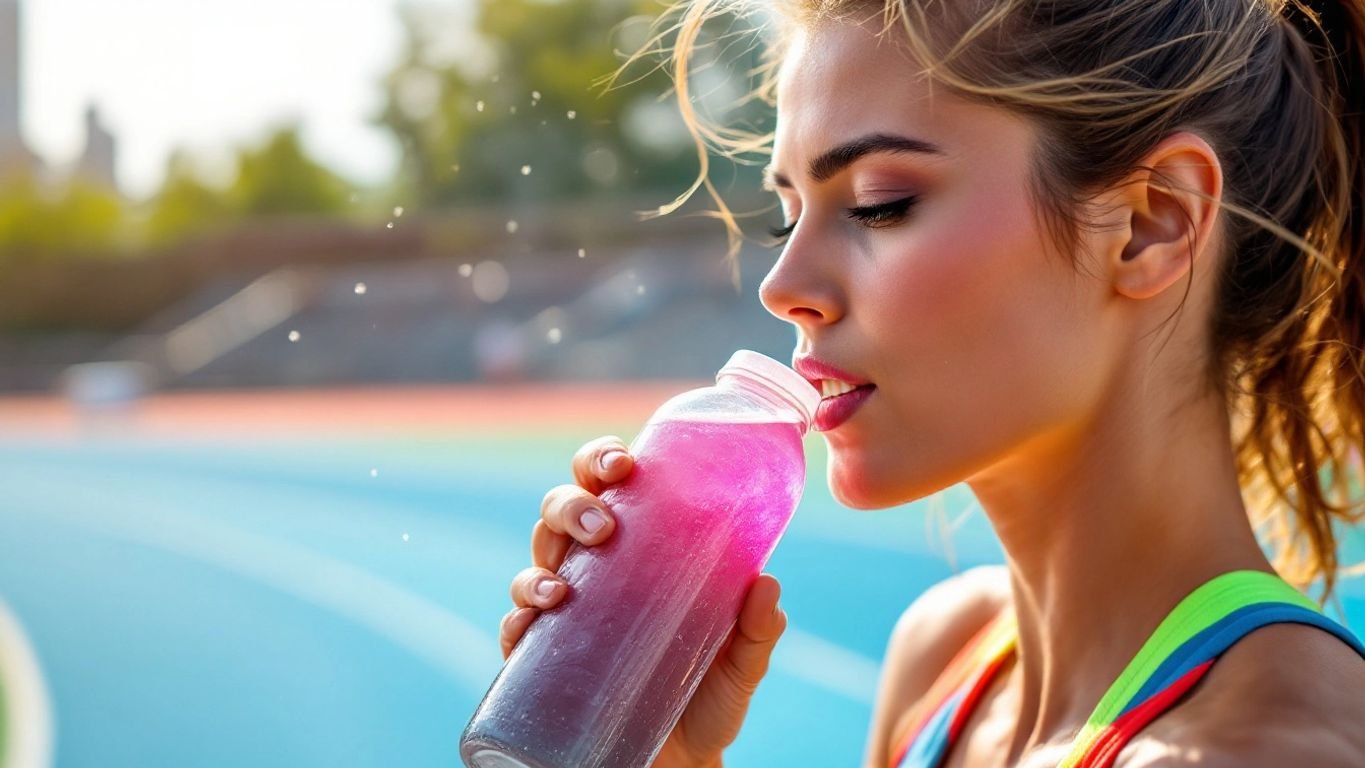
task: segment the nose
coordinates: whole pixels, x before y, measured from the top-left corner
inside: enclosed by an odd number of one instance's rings
[[[808,335],[818,327],[838,322],[845,312],[845,299],[836,275],[831,268],[838,260],[831,258],[817,259],[811,241],[799,241],[794,235],[760,285],[759,294],[761,303],[774,316],[797,326]]]

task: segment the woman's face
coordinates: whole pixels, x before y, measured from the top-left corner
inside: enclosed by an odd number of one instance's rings
[[[806,31],[794,40],[779,76],[777,128],[770,177],[782,202],[786,224],[796,223],[780,258],[761,286],[761,299],[770,312],[798,328],[797,363],[810,378],[825,378],[799,362],[808,355],[874,387],[844,400],[862,402],[845,421],[823,432],[830,448],[829,482],[837,499],[854,508],[879,508],[906,502],[982,474],[1006,457],[1062,439],[1103,389],[1104,358],[1116,348],[1101,309],[1113,294],[1057,250],[1037,215],[1027,186],[1036,133],[1028,122],[1001,110],[953,97],[942,85],[932,89],[903,50],[864,27],[833,22]],[[840,407],[826,398],[824,418],[837,418]]]

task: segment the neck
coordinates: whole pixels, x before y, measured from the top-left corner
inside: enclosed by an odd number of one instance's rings
[[[1155,419],[1150,412],[1112,413],[1069,436],[1059,435],[968,481],[1001,540],[1007,558],[1019,628],[1018,654],[1009,683],[1019,695],[1020,713],[1008,762],[1039,745],[1070,742],[1108,688],[1171,609],[1200,584],[1226,571],[1245,569],[1273,571],[1251,531],[1238,487],[1226,413],[1220,400],[1209,398]],[[1111,403],[1140,403],[1142,399],[1117,397]]]

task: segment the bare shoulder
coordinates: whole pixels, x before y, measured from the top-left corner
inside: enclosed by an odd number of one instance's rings
[[[1010,601],[1009,574],[1004,566],[980,566],[936,583],[913,601],[898,620],[887,643],[865,756],[866,765],[884,768],[889,759],[890,739],[896,726],[916,700],[925,693],[956,653],[994,616]]]
[[[1187,701],[1152,723],[1121,755],[1115,768],[1172,768],[1179,766],[1265,768],[1295,765],[1319,768],[1343,768],[1365,766],[1365,661],[1344,643],[1320,629],[1294,624],[1276,624],[1257,630],[1229,649],[1217,662]]]

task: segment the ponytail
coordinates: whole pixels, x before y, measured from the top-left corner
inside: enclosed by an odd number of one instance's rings
[[[1302,198],[1279,223],[1302,238],[1311,258],[1303,260],[1298,306],[1241,352],[1242,361],[1231,368],[1248,419],[1237,432],[1238,471],[1251,496],[1251,507],[1266,514],[1256,522],[1272,526],[1271,536],[1279,545],[1277,566],[1284,577],[1304,588],[1320,578],[1324,602],[1332,593],[1339,571],[1337,526],[1358,524],[1365,516],[1365,502],[1353,501],[1365,472],[1361,449],[1365,448],[1365,0],[1279,0],[1287,62],[1305,108],[1320,127],[1317,150]],[[1225,279],[1226,286],[1247,278],[1234,263]],[[1226,306],[1238,293],[1231,287],[1222,297]]]

